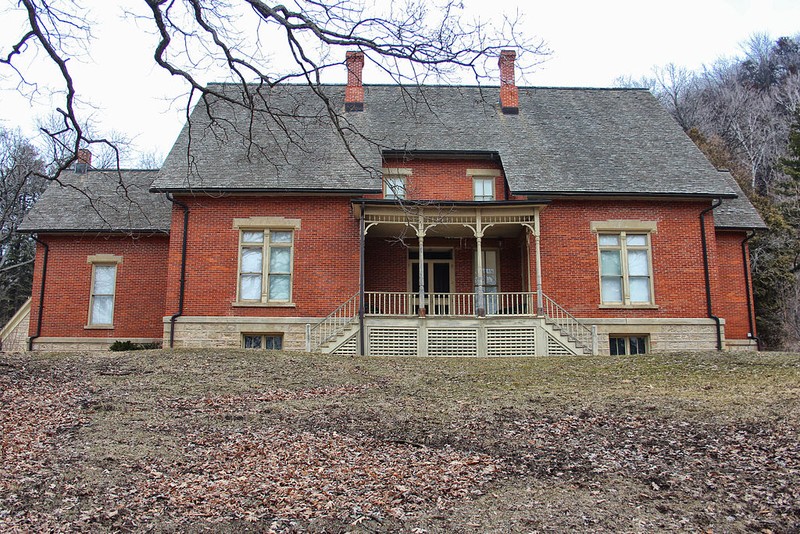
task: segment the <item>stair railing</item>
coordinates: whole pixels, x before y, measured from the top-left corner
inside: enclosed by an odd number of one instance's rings
[[[552,299],[542,292],[543,302],[543,308],[540,312],[544,316],[545,322],[554,326],[580,348],[595,352],[595,335],[592,329],[580,321]]]
[[[308,337],[307,344],[307,348],[309,352],[316,352],[324,344],[347,330],[348,327],[358,320],[359,306],[359,293],[356,293],[318,323],[310,327],[307,332]]]

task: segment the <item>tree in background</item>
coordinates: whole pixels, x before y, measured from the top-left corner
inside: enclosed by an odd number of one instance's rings
[[[768,257],[774,258],[774,264],[768,273],[771,277],[770,289],[780,297],[776,302],[767,302],[772,305],[780,304],[773,312],[782,316],[783,335],[785,339],[800,340],[800,105],[795,112],[788,138],[787,155],[779,160],[779,169],[784,176],[777,188],[775,202],[770,207],[774,213],[767,212],[772,220],[770,225],[771,235],[765,236],[764,245],[773,244],[773,249]]]
[[[0,128],[0,324],[4,324],[22,303],[30,296],[35,248],[34,243],[30,236],[16,233],[16,229],[24,216],[44,189],[46,182],[40,175],[44,172],[44,165],[37,149],[18,132]]]
[[[691,72],[671,65],[655,70],[653,76],[639,80],[638,85],[648,87],[716,167],[728,169],[759,211],[770,230],[757,234],[751,242],[751,257],[759,334],[768,348],[800,349],[800,185],[800,124],[797,113],[800,108],[800,36],[782,37],[775,42],[763,34],[755,34],[745,43],[743,58],[721,60],[699,72]],[[622,79],[620,85],[637,84],[631,80]]]
[[[539,62],[546,52],[541,42],[531,42],[517,32],[514,18],[503,18],[496,26],[468,17],[458,0],[388,2],[295,0],[281,5],[257,0],[221,1],[189,0],[150,0],[129,7],[126,15],[155,37],[153,49],[142,51],[164,70],[183,81],[188,92],[187,115],[195,104],[204,105],[220,100],[248,112],[254,121],[269,115],[281,131],[275,132],[293,143],[303,140],[303,121],[329,121],[338,132],[346,150],[349,139],[361,137],[355,127],[321,88],[324,74],[331,70],[342,72],[346,50],[359,50],[390,79],[409,86],[468,72],[479,82],[487,76],[487,68],[494,72],[500,50],[510,46],[517,50],[518,68],[522,72]],[[95,154],[101,147],[117,148],[115,140],[91,134],[69,58],[87,54],[95,46],[87,13],[91,13],[90,0],[20,0],[12,11],[24,24],[18,35],[0,36],[0,68],[18,79],[20,90],[35,92],[38,84],[25,69],[26,61],[37,55],[57,70],[62,91],[55,124],[41,129],[54,146],[65,148],[69,157],[48,162],[53,177],[73,165],[79,148],[89,148]],[[298,118],[292,103],[278,103],[268,97],[268,89],[287,82],[307,84],[320,104],[318,116]],[[237,90],[201,82],[210,72],[219,73],[220,80],[235,84]],[[247,142],[253,140],[249,131],[235,132]],[[281,155],[265,154],[253,146],[261,155],[278,159]]]

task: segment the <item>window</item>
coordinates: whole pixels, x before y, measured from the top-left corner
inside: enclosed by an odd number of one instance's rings
[[[90,307],[89,325],[96,326],[96,325],[109,326],[113,324],[113,317],[116,275],[117,265],[94,264],[93,267]]]
[[[282,350],[282,335],[278,334],[243,334],[243,347],[248,349]]]
[[[382,168],[384,199],[405,199],[408,195],[408,180],[412,173],[412,168],[399,168],[394,167],[390,168]]]
[[[616,336],[610,335],[609,339],[610,355],[628,355],[645,354],[647,351],[647,336]]]
[[[239,302],[256,302],[274,304],[291,303],[292,291],[293,241],[294,235],[293,230],[283,229],[263,229],[253,230],[243,229],[240,233],[240,255]]]
[[[603,304],[620,305],[649,305],[653,303],[652,292],[652,280],[650,254],[650,235],[645,233],[633,233],[620,232],[616,233],[598,233],[600,272],[601,300]]]
[[[473,178],[474,196],[474,201],[492,201],[495,199],[494,190],[494,178],[477,177]]]
[[[384,198],[389,199],[405,199],[407,190],[406,179],[404,176],[384,176]]]
[[[110,254],[98,254],[87,257],[87,261],[91,266],[91,281],[87,328],[109,329],[113,328],[113,322],[115,301],[117,270],[118,265],[122,263],[122,257]]]

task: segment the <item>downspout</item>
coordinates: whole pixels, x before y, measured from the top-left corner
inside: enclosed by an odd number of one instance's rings
[[[361,356],[365,356],[365,334],[364,327],[365,305],[365,230],[364,203],[361,203],[361,210],[359,222],[360,244],[359,289],[359,352]]]
[[[720,206],[722,201],[721,199],[715,199],[711,206],[701,211],[700,216],[701,241],[703,256],[707,309],[707,317],[715,321],[716,325],[716,344],[718,352],[722,350],[721,323],[720,318],[713,314],[712,297],[711,291],[710,274],[706,234],[705,221],[705,214]]]
[[[755,236],[755,231],[751,229],[751,232],[742,240],[741,245],[745,283],[747,310],[748,314],[749,338],[755,340],[758,350],[761,350],[761,344],[760,340],[755,334],[755,324],[753,310],[753,306],[751,294],[752,289],[751,284],[750,272],[748,259],[748,249],[747,242]]]
[[[28,338],[27,349],[29,352],[33,350],[33,341],[39,337],[41,333],[43,308],[47,270],[49,249],[48,244],[42,241],[36,236],[32,236],[34,240],[42,246],[44,251],[42,261],[42,274],[38,308],[37,324],[35,334]]]
[[[178,311],[170,317],[169,349],[174,347],[174,333],[176,320],[183,315],[183,311],[185,294],[185,281],[186,267],[187,247],[188,233],[189,211],[188,205],[176,199],[168,192],[165,197],[172,203],[181,207],[184,213],[183,222],[183,229],[181,255],[181,270],[179,292],[179,298]]]

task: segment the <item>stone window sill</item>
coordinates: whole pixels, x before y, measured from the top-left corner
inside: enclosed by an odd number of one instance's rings
[[[659,306],[654,304],[602,304],[597,307],[600,309],[659,309]]]
[[[252,302],[235,302],[231,304],[234,307],[264,307],[287,308],[295,308],[297,304],[293,303],[274,303]]]

